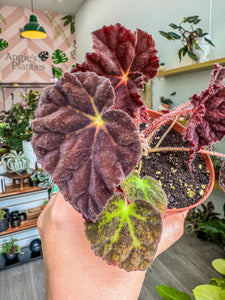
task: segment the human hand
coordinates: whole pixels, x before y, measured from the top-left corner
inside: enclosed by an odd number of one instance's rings
[[[85,236],[84,227],[84,220],[81,214],[75,211],[69,203],[65,201],[62,195],[58,192],[52,196],[47,206],[38,219],[38,228],[41,236],[46,274],[48,300],[61,300],[65,299],[70,300],[104,300],[136,300],[139,295],[143,282],[146,273],[142,271],[127,272],[117,267],[111,266],[95,255],[91,248],[90,244]],[[168,248],[183,235],[184,220],[187,213],[179,213],[175,215],[163,217],[163,231],[156,255],[157,256]]]

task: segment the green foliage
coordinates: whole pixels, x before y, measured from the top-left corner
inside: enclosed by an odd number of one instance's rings
[[[172,105],[173,103],[173,102],[170,98],[166,98],[163,96],[161,97],[160,98],[160,102],[164,104],[167,104]],[[169,95],[172,96],[176,95],[176,92],[173,92]]]
[[[119,266],[127,271],[138,270],[146,270],[151,264],[156,252],[162,229],[162,222],[160,213],[148,202],[144,200],[136,200],[128,205],[121,194],[113,197],[101,215],[97,218],[96,222],[85,221],[85,228],[86,236],[90,241],[95,254],[101,257],[107,261],[107,263]]]
[[[43,188],[50,188],[53,184],[52,179],[51,181],[51,176],[47,173],[46,173],[42,170],[35,172],[35,175],[39,183],[38,182],[38,186],[39,186]]]
[[[63,69],[59,67],[56,67],[52,66],[52,71],[54,79],[55,78],[60,79],[63,73]]]
[[[134,172],[129,175],[125,181],[121,182],[121,186],[123,190],[123,191],[131,202],[133,202],[137,199],[143,199],[149,202],[162,213],[164,212],[166,208],[168,203],[167,201],[167,197],[157,180],[149,176],[145,176],[141,179],[137,173],[138,172]]]
[[[0,152],[4,153],[5,152],[10,152],[10,150],[22,151],[22,141],[31,139],[32,135],[32,130],[30,125],[30,121],[34,118],[34,112],[38,105],[40,95],[36,90],[31,89],[27,95],[20,93],[21,101],[13,105],[10,110],[6,111],[0,111],[0,120],[2,123],[0,127]]]
[[[224,300],[225,298],[225,290],[218,286],[207,284],[203,284],[205,285],[200,285],[195,288],[194,287],[193,294],[196,300]]]
[[[68,61],[68,59],[66,55],[62,50],[58,49],[56,49],[52,55],[52,57],[53,63],[57,64],[62,63],[64,63]]]
[[[186,224],[185,229],[187,233],[190,233],[195,232],[199,238],[207,239],[207,237],[204,232],[200,230],[199,224],[203,223],[204,224],[209,221],[213,220],[217,220],[220,214],[215,212],[214,204],[211,201],[206,204],[206,206],[203,202],[201,205],[201,209],[198,207],[190,210],[186,219]]]
[[[19,174],[19,172],[21,172],[25,170],[28,172],[29,172],[29,168],[30,162],[28,158],[26,156],[22,151],[18,153],[14,150],[11,150],[10,153],[2,155],[2,161],[5,161],[9,172],[15,172]]]
[[[66,26],[70,24],[70,31],[72,35],[75,31],[75,16],[70,15],[66,15],[68,16],[63,16],[65,17],[61,18],[61,20],[65,20],[64,24],[62,25],[65,26]]]
[[[200,285],[194,288],[192,292],[195,300],[224,300],[225,298],[225,278],[213,278],[210,280],[210,284],[206,284]],[[157,290],[159,294],[163,299],[168,300],[191,300],[192,298],[187,294],[170,287],[162,285],[158,285]],[[225,274],[225,259],[217,259],[212,262],[213,267],[221,274]]]
[[[213,259],[212,265],[216,271],[224,275],[225,275],[225,259],[215,259],[214,261]]]
[[[0,209],[0,220],[3,220],[6,213],[4,210]]]
[[[202,50],[200,46],[199,45],[199,38],[200,38],[204,37],[205,41],[212,46],[215,46],[212,41],[205,37],[208,34],[207,32],[202,32],[204,31],[200,28],[193,28],[193,25],[197,25],[201,20],[196,14],[196,16],[184,17],[182,21],[179,25],[172,23],[168,25],[172,28],[172,29],[177,30],[179,34],[178,34],[174,32],[170,32],[158,31],[161,35],[169,40],[181,40],[181,42],[183,46],[179,49],[178,54],[180,61],[181,61],[184,56],[188,55],[192,60],[197,61],[197,57],[194,53],[193,51],[194,49],[198,50]],[[189,23],[190,27],[190,29],[185,28],[181,25],[186,23]]]
[[[6,40],[0,39],[0,51],[2,51],[8,47],[8,42]]]
[[[183,292],[181,292],[174,288],[163,285],[157,285],[157,291],[158,293],[163,299],[168,300],[191,300],[190,296],[187,294]]]
[[[20,246],[14,242],[18,241],[16,240],[18,239],[11,238],[11,241],[10,242],[6,242],[2,244],[0,251],[0,254],[5,254],[3,253],[12,254],[19,253],[23,254],[23,253]]]
[[[205,234],[202,236],[206,239],[222,245],[225,247],[225,219],[214,219],[207,222],[198,224],[199,231]]]

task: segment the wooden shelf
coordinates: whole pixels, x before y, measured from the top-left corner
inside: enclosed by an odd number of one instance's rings
[[[21,191],[20,186],[21,185],[18,185],[15,187],[12,186],[14,185],[6,186],[6,188],[5,192],[0,193],[0,198],[3,197],[5,197],[19,194],[24,193],[26,193],[36,191],[44,189],[40,187],[32,187],[28,184],[30,183],[26,183],[25,182],[24,187]]]
[[[217,59],[216,59],[201,63],[197,63],[195,64],[177,68],[173,69],[159,71],[157,75],[157,77],[169,77],[184,74],[201,71],[213,69],[214,64],[217,63],[218,63],[224,66],[225,64],[225,57]]]
[[[37,225],[37,219],[39,218],[34,218],[36,219],[27,220],[23,222],[20,223],[22,224],[18,227],[14,228],[13,229],[10,224],[10,227],[8,228],[9,229],[3,232],[0,232],[0,236],[2,236],[12,233],[23,230],[28,229],[34,227],[38,226]]]

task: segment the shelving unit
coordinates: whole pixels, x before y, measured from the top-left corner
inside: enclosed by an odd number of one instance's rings
[[[0,193],[0,198],[3,197],[11,196],[23,193],[27,193],[41,190],[43,189],[40,187],[32,187],[28,184],[30,183],[25,183],[24,188],[21,190],[19,185],[18,185],[15,187],[11,186],[13,185],[7,186],[6,185],[6,189],[5,192]]]
[[[15,186],[16,187],[10,186],[6,186],[6,191],[0,194],[0,208],[9,208],[10,212],[14,210],[25,211],[29,209],[39,207],[43,205],[44,201],[48,200],[48,190],[40,187],[31,187],[27,182],[22,190],[21,190],[19,185]],[[18,240],[18,244],[22,247],[26,247],[34,239],[40,237],[37,228],[37,216],[36,218],[24,221],[19,227],[13,228],[11,226],[5,231],[0,233],[0,245],[6,240],[10,240],[12,237]]]
[[[36,219],[27,220],[23,222],[22,222],[20,226],[15,228],[12,228],[10,224],[10,227],[8,228],[9,229],[3,232],[0,232],[0,236],[2,236],[12,233],[20,231],[34,227],[38,226],[37,225],[37,219],[39,218],[34,218]]]
[[[177,68],[167,70],[163,70],[158,72],[157,77],[170,77],[179,75],[184,74],[208,70],[212,69],[215,63],[218,63],[224,66],[225,66],[225,57],[217,59],[216,59],[201,63],[197,63],[195,64]]]

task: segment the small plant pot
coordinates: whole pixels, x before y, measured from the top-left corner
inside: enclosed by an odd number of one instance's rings
[[[19,214],[20,222],[24,222],[26,219],[26,213],[24,212],[20,212]]]
[[[15,216],[11,218],[11,226],[12,228],[16,228],[20,226],[21,223],[20,218],[18,215],[17,217]]]
[[[11,218],[15,217],[19,217],[19,210],[15,210],[11,212]]]
[[[5,210],[6,215],[5,215],[9,223],[10,221],[10,212],[8,208],[3,208],[4,212]]]
[[[9,222],[5,214],[5,217],[1,220],[0,221],[0,232],[2,232],[6,231],[9,227]]]
[[[41,251],[41,240],[39,239],[34,239],[32,242],[31,240],[30,247],[31,252],[36,252],[34,253],[39,252]]]
[[[19,253],[8,254],[10,253],[4,253],[4,258],[9,261],[11,261],[17,258],[18,254]]]
[[[33,187],[37,187],[38,183],[38,180],[31,180],[30,178],[30,186]]]
[[[204,191],[204,193],[202,197],[199,201],[194,204],[187,207],[169,209],[167,208],[164,214],[165,215],[173,215],[186,210],[191,209],[199,205],[205,201],[210,195],[212,191],[214,186],[215,176],[214,169],[210,156],[207,154],[200,154],[206,165],[206,170],[210,172],[209,182]],[[163,114],[160,113],[155,111],[149,110],[148,111],[149,115],[151,119],[152,120],[153,120],[163,115]],[[182,133],[185,127],[183,126],[179,123],[175,123],[174,127],[172,127],[180,133]],[[172,123],[172,121],[171,120],[166,123],[168,125]]]

